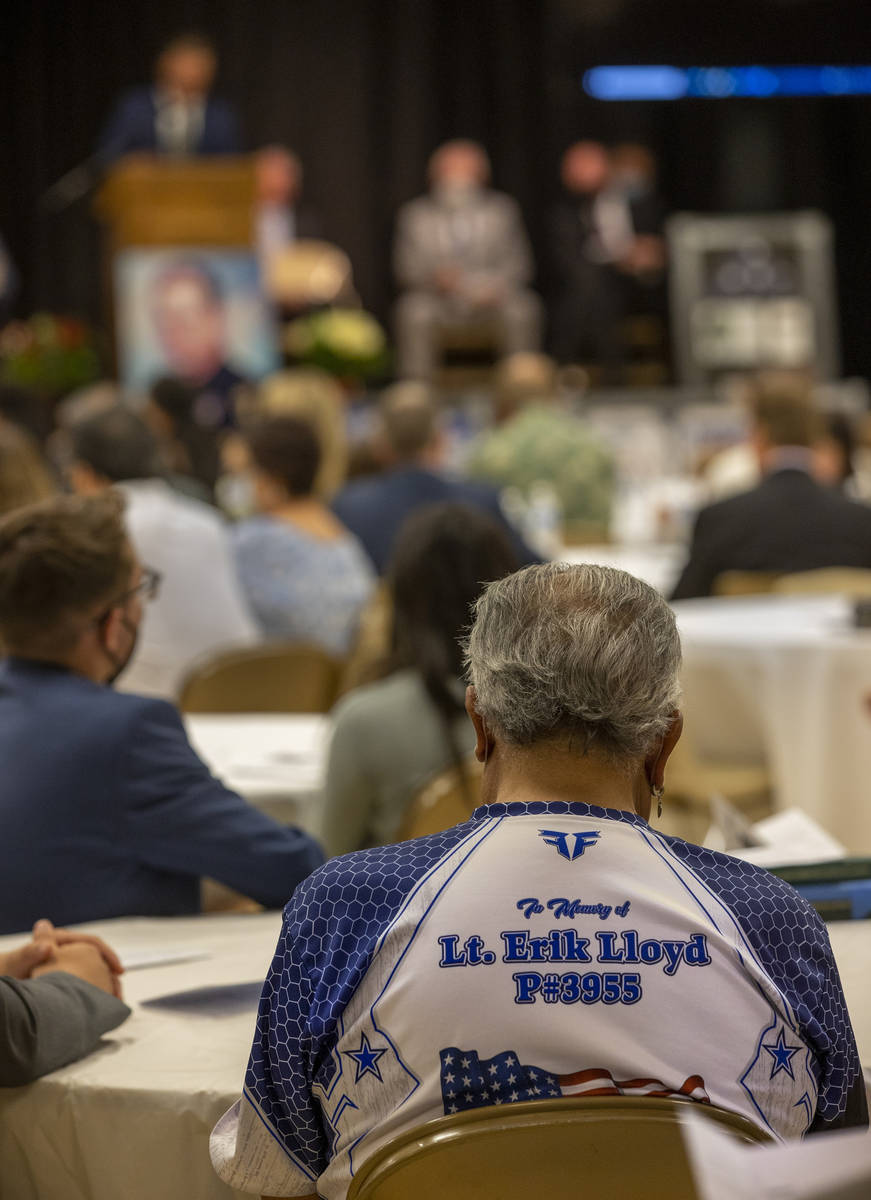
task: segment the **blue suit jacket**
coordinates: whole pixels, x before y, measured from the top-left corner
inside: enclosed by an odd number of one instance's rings
[[[324,860],[318,845],[306,834],[274,823],[216,780],[191,748],[177,710],[167,702],[112,691],[62,668],[12,658],[0,666],[0,933],[24,930],[42,915],[61,925],[128,915],[167,915],[199,911],[199,877],[210,876],[269,907],[283,906],[299,882]]]
[[[107,165],[127,154],[139,152],[158,152],[158,146],[155,123],[156,113],[155,93],[153,87],[146,86],[128,90],[120,98],[101,135],[97,155]],[[203,128],[194,153],[201,155],[235,154],[242,151],[242,142],[238,119],[232,106],[220,98],[208,97],[206,101]]]
[[[497,491],[485,484],[449,479],[418,466],[403,466],[385,474],[353,481],[344,487],[334,499],[333,508],[340,520],[360,539],[380,574],[384,574],[388,566],[396,538],[405,519],[415,510],[426,505],[447,501],[466,504],[486,512],[505,528],[522,565],[540,561],[502,514]]]

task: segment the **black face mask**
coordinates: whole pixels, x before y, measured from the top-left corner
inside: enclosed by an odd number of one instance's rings
[[[122,624],[131,636],[131,645],[126,655],[122,658],[117,657],[104,646],[104,652],[114,669],[105,682],[107,686],[112,686],[128,665],[136,649],[139,630],[125,617],[121,618]]]

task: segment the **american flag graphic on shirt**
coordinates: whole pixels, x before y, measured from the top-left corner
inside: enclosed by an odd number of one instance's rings
[[[700,1075],[688,1076],[678,1088],[672,1088],[660,1080],[648,1078],[616,1080],[606,1068],[590,1068],[567,1074],[558,1074],[521,1063],[513,1050],[504,1051],[489,1059],[480,1059],[476,1051],[448,1047],[440,1051],[442,1097],[446,1115],[480,1107],[564,1096],[644,1096],[694,1100],[703,1103],[711,1103]]]

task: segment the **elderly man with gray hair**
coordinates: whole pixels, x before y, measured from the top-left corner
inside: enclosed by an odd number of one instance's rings
[[[351,1177],[380,1146],[427,1120],[489,1105],[577,1095],[673,1097],[732,1109],[780,1139],[840,1126],[868,1124],[858,1053],[824,925],[792,888],[763,869],[655,832],[648,822],[683,722],[678,708],[680,647],[673,615],[660,594],[626,573],[604,567],[553,564],[530,567],[487,586],[478,602],[468,645],[468,706],[483,767],[483,803],[466,823],[433,836],[337,858],[302,882],[284,913],[284,926],[260,1007],[244,1096],[213,1133],[212,1157],[224,1181],[243,1190],[278,1196],[344,1197]]]

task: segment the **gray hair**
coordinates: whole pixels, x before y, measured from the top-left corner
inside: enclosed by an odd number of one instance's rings
[[[681,651],[674,615],[663,597],[650,586],[624,571],[600,566],[550,563],[527,568],[490,584],[476,603],[474,623],[466,646],[468,677],[476,691],[476,708],[487,725],[509,743],[522,746],[557,736],[580,735],[586,749],[596,748],[616,762],[627,763],[650,754],[666,732],[680,697],[679,675]]]

